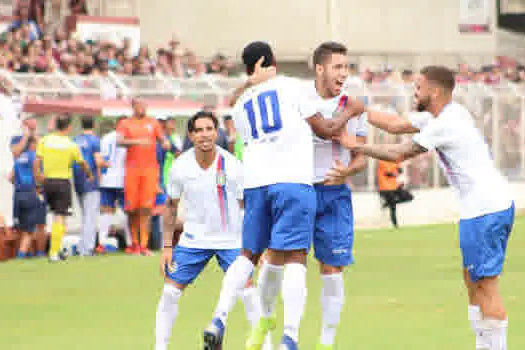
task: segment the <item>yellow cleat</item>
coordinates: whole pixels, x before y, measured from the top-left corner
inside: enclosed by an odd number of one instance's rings
[[[260,350],[265,342],[266,337],[268,333],[276,328],[276,322],[275,317],[261,317],[257,325],[252,329],[251,334],[246,344],[246,350]]]

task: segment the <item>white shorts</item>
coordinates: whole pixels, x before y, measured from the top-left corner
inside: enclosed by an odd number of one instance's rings
[[[6,174],[0,174],[0,191],[2,200],[0,200],[0,215],[3,217],[5,225],[8,227],[13,227],[13,199],[14,187],[12,183],[8,181]]]

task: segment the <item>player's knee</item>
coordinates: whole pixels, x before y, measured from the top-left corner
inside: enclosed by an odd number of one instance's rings
[[[328,265],[321,263],[320,266],[320,270],[321,274],[325,275],[329,275],[333,274],[342,273],[344,268],[341,266],[334,266]]]
[[[307,261],[307,255],[305,250],[301,249],[302,250],[295,250],[286,252],[284,256],[284,264],[299,264],[306,265]]]
[[[249,250],[245,249],[242,249],[241,254],[243,256],[252,262],[252,263],[255,267],[258,263],[261,256],[261,254],[255,254]]]
[[[175,281],[169,278],[165,278],[165,283],[173,286],[178,289],[182,291],[184,291],[187,286],[186,284],[182,284]]]
[[[101,206],[100,211],[103,214],[114,214],[115,212],[115,208],[108,207],[106,206]]]

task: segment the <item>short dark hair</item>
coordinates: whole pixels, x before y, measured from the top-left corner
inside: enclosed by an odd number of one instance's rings
[[[232,116],[230,115],[226,115],[223,117],[223,121],[228,121],[233,120]]]
[[[260,58],[264,56],[264,60],[262,63],[262,67],[269,67],[275,64],[275,58],[272,50],[269,44],[265,42],[260,41],[256,41],[247,45],[243,50],[242,56],[243,64],[245,65],[247,74],[251,75],[254,71],[255,65]]]
[[[314,66],[316,65],[320,65],[324,64],[331,55],[336,54],[347,55],[348,51],[345,45],[337,42],[329,41],[331,42],[325,42],[318,46],[315,50],[313,56],[313,62]]]
[[[56,129],[59,131],[63,131],[67,129],[70,125],[71,121],[71,117],[68,115],[63,115],[56,118]]]
[[[205,119],[207,118],[211,120],[213,122],[215,129],[218,129],[219,124],[218,120],[214,115],[213,113],[203,111],[199,111],[199,112],[189,119],[187,126],[188,133],[192,133],[196,131],[195,125],[197,120],[201,119]]]
[[[94,129],[95,125],[95,123],[94,118],[85,116],[86,117],[82,117],[81,122],[81,126],[83,130],[90,130]]]
[[[443,66],[427,66],[422,69],[420,73],[428,80],[438,84],[438,85],[451,92],[454,90],[455,84],[455,76],[453,71]]]

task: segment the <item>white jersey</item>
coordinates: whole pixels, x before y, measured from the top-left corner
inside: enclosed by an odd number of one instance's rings
[[[179,243],[183,247],[203,249],[236,249],[241,247],[241,226],[242,218],[240,205],[238,201],[243,198],[242,175],[242,167],[240,163],[233,155],[217,146],[217,157],[208,169],[202,169],[196,160],[194,148],[190,149],[179,156],[170,170],[167,186],[168,196],[173,199],[183,199],[185,210],[184,232],[181,236]]]
[[[489,148],[480,132],[476,127],[473,119],[467,109],[458,103],[449,103],[438,117],[431,120],[421,129],[420,133],[413,136],[413,141],[428,150],[436,150],[441,165],[445,170],[449,183],[459,191],[460,201],[460,215],[462,219],[472,218],[508,209],[511,205],[510,189],[506,180],[496,167],[491,157]]]
[[[233,111],[233,117],[236,128],[245,146],[243,155],[244,177],[244,187],[248,189],[282,183],[288,183],[311,184],[313,176],[313,147],[312,132],[309,125],[305,119],[315,114],[315,110],[310,108],[302,93],[303,83],[297,79],[282,76],[278,76],[248,89],[238,100]]]
[[[347,151],[337,142],[330,140],[324,140],[314,135],[314,175],[313,182],[316,183],[324,181],[325,174],[332,168],[335,160],[339,160],[346,165],[351,161],[351,152]],[[315,82],[309,81],[305,86],[304,91],[305,95],[309,102],[315,106],[316,111],[321,113],[325,119],[331,119],[339,107],[341,102],[347,99],[347,95],[343,94],[329,99],[325,99],[319,96],[315,87]],[[363,115],[358,118],[354,118],[350,119],[347,125],[349,134],[359,136],[367,136],[367,126],[366,119]]]
[[[117,135],[116,131],[112,131],[104,136],[101,141],[101,154],[109,164],[108,169],[102,169],[102,173],[100,187],[105,188],[123,188],[124,186],[126,152],[126,148],[117,146]]]

